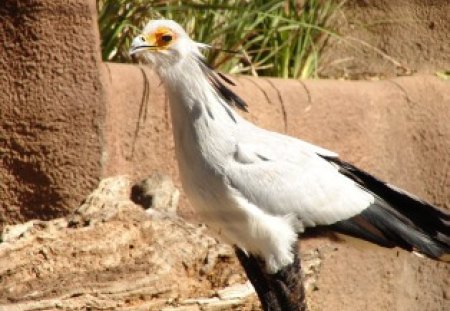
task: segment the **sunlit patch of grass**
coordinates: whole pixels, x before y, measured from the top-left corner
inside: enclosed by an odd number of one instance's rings
[[[293,78],[306,78],[316,76],[319,56],[330,35],[336,35],[329,27],[329,20],[345,0],[197,0],[186,1],[161,0],[97,0],[103,60],[129,62],[128,51],[131,40],[150,19],[161,18],[173,19],[181,24],[196,41],[207,43],[222,49],[241,51],[240,56],[224,53],[218,50],[210,50],[207,56],[210,63],[224,72]]]

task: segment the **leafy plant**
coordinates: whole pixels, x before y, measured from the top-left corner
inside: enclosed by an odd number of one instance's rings
[[[329,20],[344,1],[332,0],[193,0],[190,1],[167,0],[97,0],[103,59],[111,61],[129,62],[128,49],[131,41],[150,19],[161,18],[173,19],[181,24],[196,41],[208,43],[218,48],[210,51],[207,56],[210,63],[223,71],[233,73],[246,73],[256,75],[274,76],[286,78],[305,78],[317,75],[317,66],[320,53],[330,35],[336,35],[329,29]],[[239,56],[221,52],[220,49],[241,51]]]

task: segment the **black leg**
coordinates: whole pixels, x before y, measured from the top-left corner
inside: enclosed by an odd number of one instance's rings
[[[278,303],[275,293],[271,290],[269,281],[265,272],[265,267],[263,262],[254,256],[248,255],[240,249],[236,247],[235,252],[248,278],[252,284],[258,296],[262,306],[263,310],[268,311],[282,311]]]
[[[294,262],[290,265],[285,267],[275,274],[268,274],[265,270],[265,265],[261,260],[251,255],[247,255],[241,250],[237,248],[235,250],[237,256],[256,292],[265,311],[307,311],[307,306],[305,298],[305,293],[300,265],[300,261],[298,255],[298,247],[296,242],[293,250],[295,255]]]
[[[274,275],[271,282],[273,290],[275,291],[281,310],[286,311],[307,311],[307,306],[305,294],[305,290],[303,280],[303,275],[301,269],[300,260],[298,254],[297,242],[294,249],[294,262],[290,265],[285,267]]]

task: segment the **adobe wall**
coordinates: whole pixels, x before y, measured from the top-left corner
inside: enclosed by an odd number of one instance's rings
[[[249,113],[243,115],[263,127],[295,136],[338,152],[344,159],[351,161],[385,179],[444,207],[450,207],[450,121],[450,83],[433,76],[424,75],[379,81],[350,81],[316,80],[303,81],[244,77],[231,77],[239,85],[234,88],[249,104]],[[107,112],[105,171],[107,176],[123,173],[139,178],[156,169],[170,173],[177,181],[177,170],[174,156],[170,117],[164,91],[157,76],[149,68],[120,64],[106,64],[110,96]],[[147,107],[147,119],[141,122],[137,137],[136,130],[139,120],[139,112],[142,106]],[[144,86],[148,88],[147,102],[143,104]]]
[[[99,68],[100,61],[99,40],[96,22],[95,1],[77,0],[66,1],[42,0],[21,1],[17,0],[2,0],[0,7],[0,40],[3,46],[0,55],[0,155],[1,159],[0,174],[0,226],[6,222],[16,222],[34,218],[46,219],[65,214],[77,206],[87,193],[95,187],[101,175],[102,130],[105,112],[105,107]]]

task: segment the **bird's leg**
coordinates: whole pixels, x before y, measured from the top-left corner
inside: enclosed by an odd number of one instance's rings
[[[306,311],[308,310],[306,301],[304,284],[300,261],[298,254],[298,245],[296,242],[293,247],[294,259],[293,263],[283,268],[270,278],[270,284],[277,297],[277,300],[279,305],[283,311]]]
[[[305,298],[305,291],[303,283],[303,277],[300,266],[300,261],[298,255],[298,246],[296,242],[293,250],[295,258],[292,264],[285,267],[275,274],[270,274],[266,272],[265,264],[260,259],[253,256],[245,254],[242,250],[236,248],[236,254],[248,277],[259,297],[263,310],[268,311],[307,311],[307,306]]]
[[[258,296],[264,311],[283,311],[278,303],[277,296],[271,287],[265,271],[265,266],[263,262],[258,258],[249,254],[248,255],[243,251],[236,247],[235,250],[236,255],[240,262],[248,278],[252,284]]]

